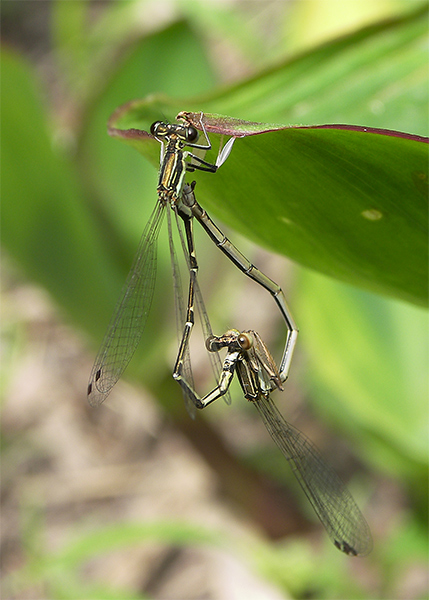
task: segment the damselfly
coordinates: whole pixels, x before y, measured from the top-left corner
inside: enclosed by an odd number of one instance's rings
[[[369,528],[365,520],[351,495],[331,466],[326,463],[313,443],[301,432],[286,421],[271,400],[271,392],[276,389],[282,390],[282,383],[285,377],[284,368],[279,370],[267,347],[257,332],[253,330],[240,331],[233,329],[220,336],[210,336],[206,341],[206,347],[210,352],[217,353],[223,348],[228,348],[218,385],[209,393],[201,398],[183,377],[177,378],[197,408],[201,409],[225,394],[228,390],[235,372],[243,392],[244,396],[256,406],[271,437],[291,464],[293,472],[321,522],[336,547],[350,556],[367,555],[372,550],[372,540]]]
[[[170,124],[158,121],[152,124],[150,132],[161,144],[161,162],[157,189],[158,201],[144,231],[132,266],[92,369],[87,391],[89,403],[93,406],[97,406],[103,402],[119,379],[131,359],[141,338],[147,319],[153,296],[156,272],[157,242],[165,210],[168,205],[185,220],[185,226],[190,224],[190,209],[182,205],[181,201],[186,171],[199,170],[213,172],[226,160],[232,146],[233,138],[228,142],[219,154],[216,164],[209,163],[189,151],[186,147],[206,151],[212,148],[206,133],[206,144],[198,144],[199,131],[190,124]],[[170,251],[174,273],[176,261],[171,234],[171,220],[170,213],[167,209],[168,226],[170,237]],[[191,257],[193,250],[191,246],[187,251]],[[186,236],[189,241],[192,232]]]

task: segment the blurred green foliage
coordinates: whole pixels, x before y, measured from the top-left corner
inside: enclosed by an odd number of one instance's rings
[[[156,170],[136,152],[108,138],[105,127],[109,116],[123,102],[155,93],[163,95],[164,117],[173,118],[178,106],[184,110],[209,110],[254,120],[282,122],[286,124],[347,123],[394,129],[422,135],[428,135],[427,101],[426,4],[405,2],[406,12],[298,54],[278,42],[271,45],[234,9],[207,2],[177,3],[179,17],[164,26],[143,32],[136,16],[137,1],[109,3],[97,21],[90,25],[87,2],[52,2],[51,52],[55,60],[54,75],[61,100],[49,98],[33,63],[9,48],[2,51],[2,187],[3,209],[2,245],[28,276],[45,287],[78,327],[87,332],[95,346],[100,342],[155,199]],[[306,374],[301,383],[321,416],[354,444],[357,454],[370,467],[402,482],[410,501],[402,522],[385,548],[375,550],[372,559],[382,572],[385,598],[409,560],[424,557],[427,493],[426,411],[427,315],[422,309],[364,292],[298,267],[290,304],[300,328],[299,348],[306,357]],[[166,239],[159,240],[158,290],[146,334],[154,343],[142,346],[129,372],[155,392],[159,381],[169,374],[164,348],[170,343],[174,316],[166,317],[165,297],[172,295]],[[300,581],[287,579],[287,573],[296,568],[296,549],[276,547],[259,548],[256,542],[245,549],[256,565],[288,593],[304,595],[316,577],[307,547],[299,547]],[[42,577],[51,583],[56,598],[134,597],[118,591],[76,589],[73,581],[67,589],[67,560],[57,573],[51,554],[26,574],[31,581]],[[231,43],[238,54],[249,55],[249,77],[229,86],[219,85],[223,64],[209,59],[208,33]],[[345,598],[350,591],[346,568],[340,566],[344,558],[328,552],[320,559],[317,598]],[[227,224],[238,225],[237,206],[234,218],[211,200],[200,176],[201,203]],[[298,2],[291,20],[306,29],[312,16]],[[198,238],[198,253],[217,261],[209,242]],[[81,558],[100,551],[99,541],[90,538]],[[353,590],[353,598],[375,597],[362,590]],[[181,543],[195,542],[195,537],[183,534]],[[406,247],[411,240],[397,239],[396,244]],[[38,558],[29,548],[30,566]],[[227,191],[233,198],[237,191],[233,186]],[[156,534],[163,539],[164,524]],[[160,393],[160,403],[169,403]]]

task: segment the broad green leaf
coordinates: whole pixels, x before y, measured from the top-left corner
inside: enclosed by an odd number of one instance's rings
[[[230,156],[214,177],[197,173],[197,194],[203,204],[240,232],[272,250],[286,255],[306,266],[358,286],[420,304],[427,301],[427,245],[428,237],[427,222],[428,146],[424,138],[364,128],[342,126],[291,128],[244,122],[213,115],[203,115],[207,130],[235,136],[247,136],[236,140]],[[134,129],[118,130],[113,126],[135,121],[142,117],[146,104],[142,102],[128,104],[112,116],[110,132],[139,149],[153,159],[153,140],[144,132]],[[192,115],[191,121],[198,126],[197,115]]]

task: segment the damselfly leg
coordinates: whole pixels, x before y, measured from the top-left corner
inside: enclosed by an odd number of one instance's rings
[[[314,444],[301,432],[286,421],[276,407],[271,398],[271,392],[276,389],[282,389],[281,375],[267,347],[255,330],[240,331],[232,329],[221,336],[210,336],[205,343],[209,351],[218,353],[224,347],[227,351],[218,385],[210,392],[202,398],[189,386],[188,393],[197,408],[202,409],[228,391],[235,372],[245,397],[255,405],[270,435],[292,467],[293,472],[319,519],[336,547],[350,556],[365,555],[372,550],[372,539],[368,525],[351,495],[332,467],[327,464]],[[181,385],[186,388],[188,383],[182,379]]]

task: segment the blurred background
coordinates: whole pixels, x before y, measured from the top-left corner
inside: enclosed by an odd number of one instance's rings
[[[92,364],[156,197],[156,170],[132,149],[107,136],[107,118],[120,104],[158,92],[176,98],[206,98],[276,66],[293,64],[293,58],[343,36],[394,21],[409,50],[391,60],[385,43],[390,66],[377,76],[387,79],[382,93],[372,91],[365,72],[351,61],[319,84],[323,86],[346,76],[366,93],[348,108],[341,104],[341,95],[328,106],[313,97],[282,114],[281,123],[352,123],[428,135],[427,102],[427,51],[414,23],[424,18],[425,4],[408,0],[170,1],[1,1],[2,53],[2,379],[2,598],[134,599],[427,598],[427,313],[422,309],[341,284],[272,255],[224,227],[231,239],[256,265],[282,286],[301,332],[285,393],[273,396],[285,418],[309,435],[348,485],[373,531],[374,551],[364,559],[349,559],[335,549],[314,517],[287,464],[236,385],[231,406],[216,402],[191,421],[171,375],[177,348],[172,284],[165,231],[160,235],[157,288],[144,339],[125,376],[100,410],[88,408],[85,389]],[[215,334],[240,325],[244,315],[280,357],[284,335],[280,316],[270,296],[235,270],[196,226],[201,286]],[[197,389],[204,394],[214,386],[196,331],[193,360]],[[410,57],[426,56],[418,70]],[[320,74],[310,69],[303,86]],[[361,51],[372,56],[370,43]]]

